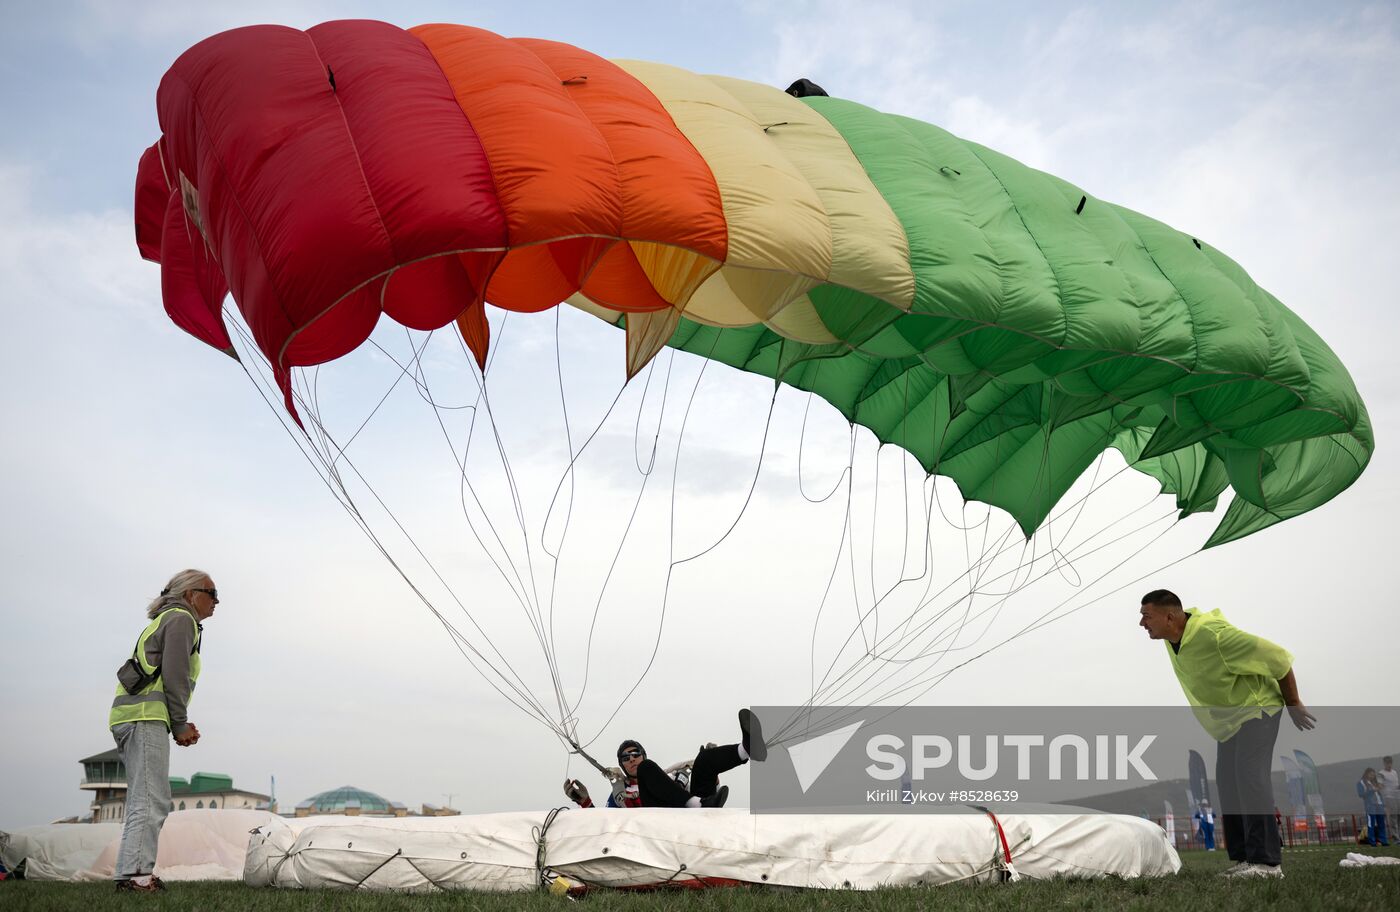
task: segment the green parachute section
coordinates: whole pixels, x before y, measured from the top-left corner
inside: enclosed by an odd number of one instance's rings
[[[1002,507],[1031,535],[1077,478],[1110,446],[1176,497],[1183,516],[1212,509],[1228,486],[1236,495],[1205,547],[1234,540],[1322,505],[1358,479],[1375,447],[1368,416],[1347,370],[1314,332],[1228,258],[1207,244],[1140,214],[1090,197],[1080,188],[925,123],[831,97],[802,98],[838,129],[906,229],[917,291],[910,312],[844,287],[821,285],[808,296],[838,344],[796,343],[763,326],[715,329],[683,318],[668,344],[820,395],[849,419],[916,456],[926,471],[953,479],[966,498]]]

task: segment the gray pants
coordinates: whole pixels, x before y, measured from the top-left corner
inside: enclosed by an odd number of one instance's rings
[[[123,830],[114,870],[114,879],[121,880],[152,873],[155,865],[159,832],[172,807],[169,776],[170,736],[164,723],[155,721],[120,723],[111,729],[125,768],[128,783]]]
[[[1400,796],[1388,795],[1384,799],[1386,814],[1386,821],[1387,837],[1393,846],[1400,837]]]

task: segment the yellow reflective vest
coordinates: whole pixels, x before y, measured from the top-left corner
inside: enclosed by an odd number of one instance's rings
[[[164,723],[168,730],[173,729],[165,678],[166,671],[183,675],[187,664],[187,687],[183,682],[172,686],[174,701],[177,706],[176,726],[183,728],[185,721],[184,710],[201,670],[199,647],[202,630],[193,614],[180,607],[173,606],[160,612],[140,634],[134,656],[146,674],[158,674],[154,681],[135,694],[129,694],[119,682],[109,717],[109,727],[128,722],[157,721]],[[192,642],[187,646],[183,630],[178,630],[174,636],[169,636],[173,626],[183,624],[179,617],[171,617],[177,613],[182,614],[191,620],[194,630]],[[160,667],[151,664],[149,649],[153,646],[158,647],[157,653],[161,656]],[[176,645],[175,651],[166,649],[167,645]],[[167,644],[167,638],[176,642]]]
[[[1287,675],[1293,664],[1293,655],[1274,643],[1236,628],[1227,621],[1218,609],[1207,612],[1187,608],[1189,619],[1177,648],[1167,641],[1166,647],[1175,673],[1201,724],[1218,742],[1233,736],[1246,721],[1278,713],[1284,702],[1278,681]]]

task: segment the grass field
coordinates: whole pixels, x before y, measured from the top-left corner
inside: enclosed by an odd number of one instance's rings
[[[698,910],[709,912],[757,912],[761,910],[966,910],[1171,910],[1175,912],[1251,912],[1255,910],[1400,910],[1400,866],[1343,870],[1337,864],[1351,846],[1284,850],[1284,880],[1231,881],[1216,875],[1230,864],[1224,853],[1185,852],[1182,870],[1176,877],[1144,880],[1024,882],[856,892],[787,891],[769,888],[727,889],[642,894],[596,893],[577,901],[580,908],[596,910]],[[238,883],[208,882],[172,884],[167,892],[156,896],[117,894],[109,884],[6,882],[0,883],[0,910],[7,912],[48,912],[52,910],[99,912],[153,908],[169,912],[333,912],[472,910],[553,910],[575,905],[574,901],[545,894],[494,894],[462,893],[418,895],[253,889]],[[1364,851],[1400,855],[1400,848]]]

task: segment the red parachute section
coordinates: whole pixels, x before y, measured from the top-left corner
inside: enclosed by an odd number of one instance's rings
[[[647,312],[685,305],[665,282],[654,282],[638,257],[639,245],[663,245],[702,264],[691,271],[708,274],[725,261],[726,229],[719,193],[708,167],[649,90],[614,64],[572,46],[528,39],[511,40],[476,28],[440,25],[406,31],[381,22],[343,20],[301,31],[278,26],[253,26],[213,36],[182,54],[163,79],[156,99],[163,136],[142,158],[136,186],[136,239],[142,255],[161,264],[165,307],[176,324],[216,348],[232,352],[220,307],[230,291],[290,402],[290,368],[333,361],[367,339],[382,313],[411,329],[435,329],[456,320],[480,364],[489,344],[484,302],[516,311],[543,311],[579,291],[619,312]]]

